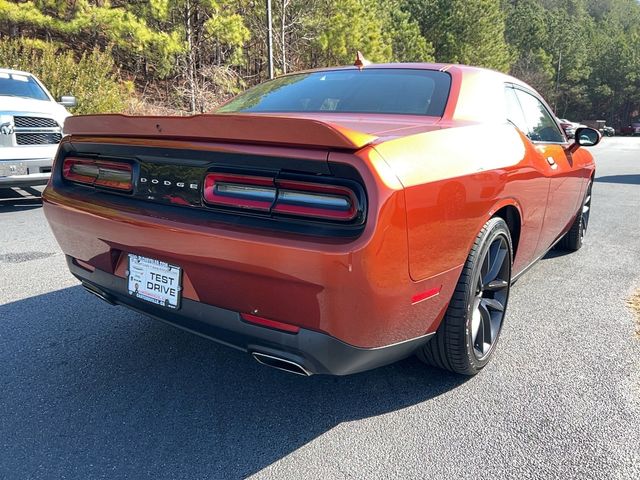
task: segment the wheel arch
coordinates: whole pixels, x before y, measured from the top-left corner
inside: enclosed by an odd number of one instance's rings
[[[485,220],[486,223],[490,218],[499,217],[503,219],[507,225],[511,236],[513,251],[513,260],[515,260],[518,250],[521,235],[522,217],[520,206],[514,201],[504,201],[506,202],[501,202],[492,209],[489,216]]]

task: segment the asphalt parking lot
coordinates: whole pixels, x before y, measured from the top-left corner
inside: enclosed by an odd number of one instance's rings
[[[514,285],[500,347],[492,363],[477,377],[467,379],[424,367],[416,358],[356,376],[303,378],[262,367],[245,355],[118,307],[111,307],[83,291],[67,271],[64,258],[46,225],[37,192],[0,191],[0,478],[135,478],[171,479],[230,478],[399,478],[640,479],[640,338],[634,336],[634,319],[624,302],[640,284],[640,139],[615,137],[593,149],[598,165],[587,244],[577,254],[565,255],[553,251]]]

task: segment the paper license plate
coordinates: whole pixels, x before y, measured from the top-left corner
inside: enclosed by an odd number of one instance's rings
[[[177,266],[161,261],[137,255],[129,254],[128,285],[128,293],[133,296],[142,300],[169,308],[174,309],[178,309],[180,305],[181,289],[181,268]]]
[[[24,175],[28,174],[27,166],[23,163],[8,163],[0,162],[0,177],[5,176]]]

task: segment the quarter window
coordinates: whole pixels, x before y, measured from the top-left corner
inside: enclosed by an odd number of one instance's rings
[[[528,127],[518,99],[513,88],[509,87],[505,87],[505,94],[507,115],[507,119],[525,134],[528,134]]]

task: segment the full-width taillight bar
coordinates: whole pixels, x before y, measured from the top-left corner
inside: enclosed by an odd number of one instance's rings
[[[347,222],[354,220],[358,214],[360,207],[358,197],[353,189],[347,186],[328,183],[321,183],[247,175],[220,173],[209,173],[205,179],[204,198],[207,204],[212,205],[264,212],[281,215]]]
[[[62,168],[63,178],[70,181],[88,185],[126,191],[132,190],[132,166],[128,163],[89,159],[74,157],[68,157],[64,159]]]

